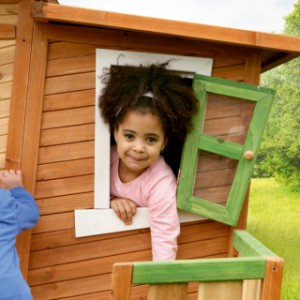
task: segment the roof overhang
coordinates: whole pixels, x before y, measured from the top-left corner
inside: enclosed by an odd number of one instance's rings
[[[293,37],[277,34],[273,34],[208,25],[146,17],[118,13],[81,8],[50,3],[38,2],[32,2],[31,7],[31,15],[36,22],[54,22],[115,29],[148,33],[179,37],[216,43],[243,47],[260,49],[262,54],[262,61],[261,72],[263,72],[280,65],[299,56],[300,56],[300,38]]]

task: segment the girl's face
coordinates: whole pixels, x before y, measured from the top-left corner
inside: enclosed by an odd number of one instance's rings
[[[114,130],[114,135],[117,145],[117,151],[120,158],[119,173],[120,179],[124,182],[128,182],[136,178],[141,174],[159,158],[160,154],[167,142],[165,138],[161,121],[159,117],[150,113],[143,113],[136,111],[129,111],[118,128]]]

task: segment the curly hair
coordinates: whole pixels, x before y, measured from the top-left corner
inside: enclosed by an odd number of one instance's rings
[[[111,131],[119,126],[129,111],[140,111],[143,113],[151,113],[158,116],[161,119],[165,136],[169,139],[174,136],[178,139],[183,140],[188,132],[192,127],[191,119],[197,110],[197,100],[192,89],[178,73],[167,69],[168,62],[161,64],[154,64],[147,66],[112,66],[101,76],[104,86],[100,98],[100,111],[105,123],[109,124]],[[144,95],[149,91],[153,94],[151,97]]]

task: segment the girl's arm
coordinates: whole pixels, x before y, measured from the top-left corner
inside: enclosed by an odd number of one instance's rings
[[[180,226],[176,203],[176,181],[175,177],[166,175],[158,180],[152,188],[151,197],[149,203],[150,226],[151,232],[152,252],[153,260],[174,260],[176,257],[178,247],[177,243],[177,239],[180,233]]]

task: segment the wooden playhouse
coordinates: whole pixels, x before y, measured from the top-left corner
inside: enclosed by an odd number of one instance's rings
[[[262,126],[261,119],[266,119],[270,106],[256,112],[255,106],[266,107],[271,92],[244,84],[259,85],[261,73],[300,56],[300,39],[279,35],[135,16],[63,6],[54,1],[4,0],[0,4],[0,168],[22,168],[25,186],[34,194],[41,211],[40,223],[32,230],[19,235],[17,244],[23,273],[31,288],[34,299],[111,299],[112,265],[118,262],[138,262],[152,260],[149,228],[145,225],[128,230],[112,224],[107,203],[99,203],[98,186],[108,188],[105,177],[95,174],[108,161],[95,156],[95,146],[100,152],[109,145],[96,126],[98,113],[96,105],[99,65],[105,67],[110,58],[100,56],[108,51],[115,53],[112,63],[123,53],[159,57],[179,57],[187,60],[192,59],[191,67],[177,67],[189,73],[197,72],[199,63],[205,76],[199,75],[199,100],[203,95],[203,88],[208,95],[206,108],[199,117],[203,126],[198,128],[200,135],[199,149],[185,155],[182,166],[184,177],[193,190],[180,189],[180,196],[201,204],[195,206],[185,201],[178,201],[183,213],[178,255],[179,260],[201,259],[199,266],[189,266],[195,275],[199,269],[205,278],[190,277],[186,274],[179,280],[195,282],[188,285],[188,299],[196,299],[198,287],[195,281],[206,282],[198,299],[280,299],[280,291],[283,261],[246,233],[249,178],[259,144],[256,140],[257,133]],[[148,288],[144,283],[156,283],[132,271],[130,279],[135,283],[131,290],[131,299],[145,299]],[[225,288],[217,283],[224,282],[231,284],[220,297],[214,291]],[[114,292],[115,299],[125,299],[126,290]],[[147,266],[136,264],[137,271],[142,269],[146,275],[156,270],[145,271]],[[236,101],[227,89],[239,95],[242,101]],[[165,276],[157,276],[157,282],[164,282]],[[187,209],[194,212],[186,217],[183,211]],[[189,146],[193,149],[193,142],[197,137],[191,137]],[[254,144],[256,149],[249,149],[243,146]],[[175,269],[171,269],[175,277],[180,278]],[[234,290],[236,296],[225,296]],[[250,121],[255,117],[257,121],[254,126]],[[191,162],[188,156],[198,156]],[[98,175],[105,183],[95,179]],[[116,286],[121,286],[114,276]],[[186,158],[190,166],[186,170]],[[219,84],[221,92],[217,92]]]

